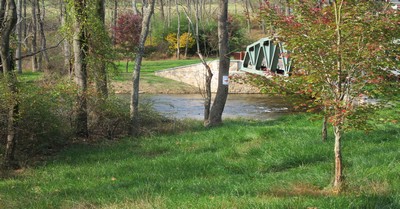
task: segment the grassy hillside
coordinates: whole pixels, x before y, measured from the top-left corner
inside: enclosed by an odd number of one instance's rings
[[[134,140],[127,138],[118,142],[107,142],[95,145],[89,144],[75,145],[41,166],[20,171],[17,175],[0,181],[0,208],[309,208],[400,208],[400,202],[400,139],[400,131],[396,124],[381,126],[368,133],[353,131],[345,135],[343,154],[347,184],[345,193],[338,195],[332,194],[329,187],[333,173],[333,144],[332,135],[328,142],[324,143],[319,140],[320,121],[309,121],[310,115],[296,115],[284,117],[278,120],[261,122],[240,120],[228,121],[221,127],[210,129],[203,128],[199,122],[185,121],[191,128],[184,133],[179,134],[147,137]]]
[[[155,71],[157,71],[176,67],[200,63],[199,59],[189,59],[187,60],[170,60],[148,61],[143,61],[141,69],[140,82],[140,91],[148,93],[198,93],[199,90],[195,87],[184,83],[161,77],[155,75]],[[132,72],[134,68],[134,62],[130,62],[128,68],[128,73],[125,69],[126,63],[124,62],[117,62],[117,67],[118,73],[112,75],[112,83],[114,90],[120,93],[130,93],[132,87],[131,86]]]

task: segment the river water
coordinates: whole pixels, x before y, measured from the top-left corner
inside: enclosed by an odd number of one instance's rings
[[[273,97],[265,95],[255,94],[230,94],[228,97],[223,114],[223,118],[242,118],[264,120],[274,119],[290,112],[290,105],[283,99],[279,97]],[[151,103],[155,110],[168,117],[181,119],[186,118],[202,120],[203,118],[204,105],[203,107],[204,100],[202,96],[198,94],[142,94],[139,101],[146,103]]]

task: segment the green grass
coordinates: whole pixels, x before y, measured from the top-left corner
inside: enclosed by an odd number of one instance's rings
[[[41,72],[37,72],[25,71],[21,74],[16,75],[18,76],[18,80],[22,82],[31,82],[36,81],[42,78],[44,74]]]
[[[171,81],[170,79],[166,79],[161,77],[155,76],[155,72],[157,71],[166,69],[176,67],[194,64],[200,63],[199,59],[190,59],[188,60],[171,60],[149,61],[144,61],[142,62],[141,71],[141,79],[146,80],[146,82],[152,83],[167,82]],[[128,73],[127,74],[125,69],[126,63],[124,62],[118,62],[117,64],[118,72],[119,72],[117,75],[113,76],[113,80],[120,81],[126,81],[131,80],[133,68],[134,68],[134,62],[130,62],[129,65],[128,69]]]
[[[320,142],[320,121],[308,121],[309,115],[296,115],[264,122],[241,120],[225,121],[224,125],[213,129],[203,128],[199,122],[192,122],[192,128],[185,133],[147,137],[95,144],[76,145],[67,149],[42,166],[28,169],[18,175],[0,181],[0,208],[305,208],[309,207],[328,208],[400,208],[400,158],[399,145],[400,131],[396,124],[381,126],[368,133],[353,131],[345,135],[343,154],[347,184],[345,192],[339,195],[331,194],[329,186],[332,180],[333,168],[333,143],[332,135],[327,143]]]

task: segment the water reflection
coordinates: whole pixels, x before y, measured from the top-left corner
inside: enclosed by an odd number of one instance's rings
[[[273,119],[290,112],[289,104],[282,98],[255,94],[229,94],[222,118],[243,118],[265,120]],[[157,94],[153,95],[141,95],[141,102],[151,102],[156,110],[166,116],[180,119],[184,118],[199,119],[199,120],[203,119],[203,114],[204,108],[203,104],[204,100],[201,95],[197,94]]]

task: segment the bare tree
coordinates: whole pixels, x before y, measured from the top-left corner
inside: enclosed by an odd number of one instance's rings
[[[142,25],[140,39],[135,61],[135,68],[133,72],[132,83],[131,101],[130,108],[130,114],[131,124],[130,129],[131,135],[137,135],[139,126],[139,112],[138,108],[139,104],[139,83],[141,66],[142,60],[144,53],[145,43],[149,30],[151,18],[154,12],[154,8],[155,0],[143,0],[142,15],[143,15],[142,20]]]
[[[18,123],[19,106],[18,95],[17,83],[16,76],[13,70],[13,60],[12,55],[10,51],[10,36],[17,22],[17,11],[16,5],[14,0],[0,0],[0,35],[1,39],[0,48],[0,60],[1,68],[3,72],[5,80],[6,81],[11,98],[9,105],[8,119],[7,124],[7,131],[6,148],[3,160],[3,166],[7,168],[12,168],[15,164],[15,154],[16,138]]]
[[[71,45],[68,39],[64,39],[63,44],[64,62],[63,71],[69,74],[70,77],[72,77],[72,69],[71,50]],[[60,0],[60,18],[61,26],[64,27],[69,17],[66,11],[66,6],[64,0]]]
[[[15,32],[16,32],[17,42],[16,54],[16,58],[20,58],[21,56],[22,38],[22,28],[23,24],[22,11],[22,5],[23,1],[22,0],[18,0],[17,5],[17,15],[18,19]],[[19,59],[16,62],[17,73],[22,73],[22,61],[23,60]]]
[[[222,114],[224,109],[228,94],[228,85],[226,80],[229,75],[229,68],[230,62],[229,53],[228,30],[227,26],[228,16],[228,0],[220,0],[219,4],[219,8],[220,12],[219,13],[218,25],[219,47],[219,63],[218,86],[217,91],[210,113],[209,122],[205,125],[210,126],[214,126],[222,123]]]
[[[31,49],[31,53],[35,54],[31,57],[32,61],[32,71],[35,72],[39,71],[38,60],[36,55],[37,47],[37,7],[37,2],[36,0],[32,0],[31,3],[32,22],[32,32]]]
[[[23,30],[23,37],[26,38],[27,36],[27,20],[26,22],[27,16],[27,0],[23,0],[23,27],[24,25]]]
[[[137,0],[132,0],[132,4],[133,14],[135,15],[139,14],[139,12],[137,8]]]
[[[46,71],[49,63],[49,59],[46,48],[46,38],[44,30],[44,26],[45,10],[45,5],[43,0],[42,0],[42,4],[40,4],[40,0],[37,0],[37,15],[38,27],[40,38],[40,50],[42,51],[39,55],[38,59],[38,63],[39,69],[42,69],[42,61],[44,56],[46,62],[46,66],[45,69]]]
[[[162,21],[165,22],[165,17],[164,4],[164,0],[159,0],[160,8],[160,16]]]
[[[247,25],[247,29],[248,33],[251,33],[251,16],[249,8],[249,0],[243,0],[243,3],[245,7],[245,13]]]
[[[179,61],[180,58],[180,14],[179,9],[178,0],[175,0],[176,11],[177,15],[177,43],[176,56]]]
[[[100,60],[99,67],[97,71],[96,69],[96,87],[98,95],[99,95],[103,98],[107,98],[108,96],[107,74],[106,69],[106,65],[105,60]],[[105,25],[105,0],[97,0],[97,16],[100,18],[101,22],[101,26],[100,26],[104,34],[106,30]]]
[[[114,7],[113,12],[112,23],[112,27],[115,28],[117,24],[118,14],[118,0],[114,0]],[[115,46],[116,43],[115,38],[115,30],[112,30],[111,39],[113,45]]]

